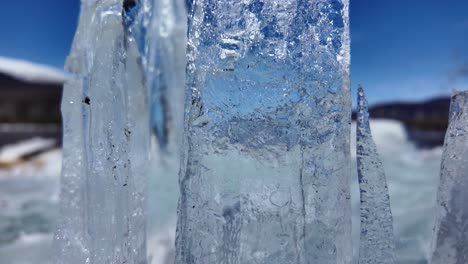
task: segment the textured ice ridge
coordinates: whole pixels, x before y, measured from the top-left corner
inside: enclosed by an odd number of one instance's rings
[[[450,109],[449,126],[445,136],[444,148],[442,158],[436,211],[437,212],[432,245],[432,264],[463,264],[468,263],[468,208],[467,204],[468,198],[468,167],[467,163],[468,159],[468,91],[454,93],[452,97]]]
[[[390,204],[390,199],[384,169],[371,134],[367,101],[362,87],[358,87],[358,96],[357,127],[356,135],[357,137],[357,163],[359,182],[361,206],[360,210],[361,216],[361,227],[359,257],[359,264],[395,264],[393,222]]]

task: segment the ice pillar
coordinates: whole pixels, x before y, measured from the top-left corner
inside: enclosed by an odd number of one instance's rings
[[[137,47],[135,42],[125,28],[123,18],[123,4],[121,0],[82,0],[80,20],[71,51],[66,63],[66,70],[73,76],[64,86],[62,105],[64,128],[62,182],[60,209],[61,216],[55,236],[55,247],[57,251],[54,263],[68,264],[99,263],[145,263],[146,259],[145,201],[146,169],[149,158],[149,137],[150,133],[148,111],[147,93]]]
[[[371,134],[367,101],[362,87],[358,88],[358,96],[357,127],[356,133],[357,139],[356,151],[361,203],[360,211],[361,217],[361,227],[359,257],[359,264],[392,264],[396,261],[394,252],[395,244],[393,230],[393,221],[390,203],[390,199],[384,169]]]
[[[152,133],[152,142],[151,159],[149,171],[148,206],[147,230],[148,234],[148,241],[147,246],[149,263],[154,264],[174,263],[175,254],[175,240],[176,218],[179,188],[178,187],[178,178],[183,130],[185,82],[187,19],[184,0],[142,0],[135,2],[134,6],[127,10],[127,19],[131,33],[135,38],[140,50],[144,67],[148,92],[150,96],[150,114]]]
[[[452,97],[450,109],[449,126],[445,136],[444,148],[442,157],[439,188],[438,191],[436,212],[437,212],[432,245],[432,264],[462,264],[468,262],[468,207],[467,203],[468,199],[468,134],[467,130],[468,124],[468,92],[456,92]]]
[[[350,158],[349,151],[350,117],[348,12],[348,0],[303,1],[299,0],[277,1],[195,0],[187,1],[189,16],[186,118],[184,156],[180,179],[180,196],[177,235],[177,264],[292,263],[317,263],[324,264],[349,263],[351,258],[351,235],[349,189]]]

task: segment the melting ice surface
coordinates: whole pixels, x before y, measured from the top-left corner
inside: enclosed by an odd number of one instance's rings
[[[177,232],[177,252],[176,263],[218,264],[223,263],[349,263],[351,256],[351,238],[349,184],[350,159],[349,154],[350,110],[350,96],[348,76],[349,58],[348,21],[348,1],[333,0],[317,1],[200,0],[190,1],[189,18],[187,81],[186,138],[180,182],[181,187]]]
[[[440,181],[437,200],[437,216],[434,231],[432,259],[431,264],[462,264],[468,262],[468,208],[467,204],[468,198],[468,180],[467,176],[468,170],[467,164],[468,150],[468,133],[467,129],[468,119],[468,91],[455,93],[452,97],[450,109],[449,126],[445,138],[440,175]]]
[[[358,93],[357,130],[357,143],[356,147],[357,153],[357,164],[360,190],[361,210],[361,228],[359,256],[359,264],[391,264],[395,263],[394,245],[393,220],[390,205],[390,199],[384,169],[371,134],[367,101],[363,89],[359,86]]]

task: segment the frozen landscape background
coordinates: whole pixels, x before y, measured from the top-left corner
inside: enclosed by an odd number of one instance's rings
[[[437,187],[440,161],[442,148],[438,147],[421,149],[408,140],[404,127],[399,122],[388,120],[377,119],[371,121],[371,127],[375,141],[383,161],[389,185],[395,230],[398,263],[403,264],[425,263],[430,241],[433,222],[433,209]],[[0,177],[0,263],[21,264],[46,264],[51,263],[51,247],[53,226],[57,217],[57,209],[61,154],[60,148],[45,153],[26,163],[10,169],[1,169]],[[356,170],[353,170],[352,182],[353,228],[354,249],[356,254],[359,238],[359,195]],[[23,148],[28,145],[32,147],[42,144],[48,144],[44,139],[34,139],[23,143]],[[154,244],[164,247],[164,243],[172,243],[170,235],[162,234],[162,239]],[[17,144],[16,148],[6,146],[0,154],[0,158],[8,152],[20,151]],[[351,153],[355,155],[355,141],[353,141]],[[157,251],[163,255],[167,253],[162,249]],[[352,128],[354,139],[355,122]],[[176,195],[176,193],[168,193],[167,196]]]
[[[5,12],[0,19],[0,29],[2,36],[0,43],[0,56],[19,58],[49,65],[56,69],[38,70],[32,65],[0,58],[0,116],[7,119],[0,120],[0,184],[0,263],[11,264],[29,263],[40,264],[51,263],[51,233],[56,222],[61,155],[57,101],[50,102],[37,95],[48,93],[54,97],[58,91],[57,83],[41,91],[16,89],[16,94],[7,93],[3,73],[7,73],[21,79],[61,82],[64,75],[60,71],[70,48],[72,38],[76,28],[80,0],[48,0],[46,4],[42,1],[26,0],[22,1],[6,1],[2,4]],[[351,25],[352,81],[354,90],[359,82],[365,86],[371,104],[389,101],[417,101],[442,94],[448,95],[451,89],[466,89],[468,85],[468,39],[467,0],[454,0],[446,3],[436,0],[425,1],[423,5],[418,1],[397,0],[393,1],[351,0]],[[426,263],[426,255],[430,241],[442,146],[419,148],[408,137],[417,137],[421,134],[408,133],[403,125],[397,121],[374,119],[371,124],[372,132],[382,159],[388,179],[394,220],[398,263]],[[359,239],[358,190],[356,171],[354,166],[352,178],[353,226],[354,249],[356,254]],[[163,246],[173,243],[172,230],[155,238],[150,246],[158,245],[161,249],[158,258],[164,259],[167,253]],[[25,119],[42,124],[11,126],[11,104],[14,110],[26,114]],[[417,108],[402,108],[395,114],[400,117],[418,115]],[[177,198],[172,190],[167,190],[162,196],[171,202]],[[19,156],[26,153],[36,154],[19,162]],[[414,122],[415,127],[423,127],[428,124]],[[436,119],[431,125],[442,126]],[[355,139],[353,123],[351,139]],[[353,140],[352,154],[355,159],[355,152]],[[36,153],[39,148],[48,151]],[[422,109],[425,114],[431,107]],[[41,106],[54,106],[49,109]]]

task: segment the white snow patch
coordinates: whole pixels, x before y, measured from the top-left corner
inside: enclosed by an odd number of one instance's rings
[[[62,70],[54,68],[49,66],[38,64],[23,60],[8,58],[4,57],[0,57],[0,71],[20,80],[31,82],[50,83],[50,82],[57,83],[64,83],[68,79],[68,75]]]
[[[18,160],[22,156],[39,150],[53,147],[56,141],[53,139],[34,138],[29,140],[24,141],[14,144],[4,146],[0,151],[0,162],[13,162]]]

